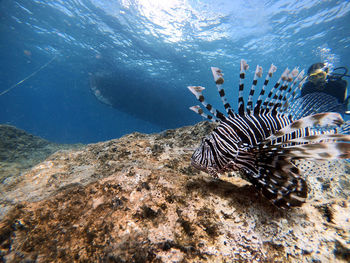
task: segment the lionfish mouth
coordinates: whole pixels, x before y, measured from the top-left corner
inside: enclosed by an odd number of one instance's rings
[[[191,160],[191,165],[197,169],[205,172],[207,171],[207,167],[206,167],[203,165],[198,164],[197,162],[192,159]]]
[[[218,177],[218,175],[217,174],[221,172],[216,169],[218,168],[212,167],[208,167],[204,165],[199,164],[192,159],[191,161],[191,165],[197,169],[207,173],[214,177]]]
[[[233,166],[222,168],[224,169],[218,169],[220,168],[216,166],[210,167],[208,167],[204,165],[199,164],[193,160],[191,160],[191,165],[195,168],[199,170],[209,174],[214,177],[217,178],[219,177],[218,174],[222,174],[229,171],[237,171],[238,169],[238,168]]]

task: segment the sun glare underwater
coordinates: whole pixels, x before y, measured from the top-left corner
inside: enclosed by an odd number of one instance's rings
[[[244,59],[253,66],[247,74],[248,81],[252,81],[255,64],[268,69],[271,63],[278,67],[279,74],[287,67],[292,68],[296,66],[306,70],[314,63],[326,62],[330,70],[341,67],[350,68],[350,1],[320,1],[312,0],[294,1],[276,0],[268,1],[250,0],[221,1],[189,0],[124,0],[118,1],[96,0],[43,0],[23,1],[1,0],[0,5],[1,30],[0,123],[12,125],[53,142],[66,143],[90,143],[116,138],[132,132],[152,133],[196,123],[204,119],[189,111],[189,107],[196,104],[195,98],[189,94],[187,86],[198,85],[206,87],[206,97],[216,98],[216,89],[212,79],[210,67],[220,67],[225,74],[225,88],[228,100],[236,108],[239,82],[240,59]],[[215,107],[222,109],[220,100],[212,99]]]

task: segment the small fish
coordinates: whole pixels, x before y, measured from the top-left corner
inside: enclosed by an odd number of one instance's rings
[[[222,70],[215,67],[211,68],[217,88],[227,114],[224,114],[209,104],[202,93],[205,87],[197,86],[188,86],[189,89],[211,114],[206,114],[200,105],[189,108],[203,117],[218,123],[217,127],[208,135],[202,139],[201,145],[192,155],[191,162],[193,166],[215,177],[222,173],[239,170],[260,192],[276,206],[284,209],[301,206],[306,200],[308,189],[300,171],[292,161],[300,159],[323,160],[346,158],[350,158],[350,136],[339,132],[344,121],[339,113],[330,112],[313,114],[297,119],[289,110],[289,105],[296,107],[293,102],[305,80],[303,71],[299,72],[298,67],[292,70],[286,69],[266,97],[265,92],[270,79],[278,68],[272,64],[266,76],[255,104],[253,106],[253,98],[258,81],[262,74],[263,68],[257,65],[246,106],[244,96],[243,98],[245,73],[250,68],[245,60],[241,60],[240,69],[240,80],[238,94],[238,112],[234,111],[227,100],[222,85],[224,81]]]

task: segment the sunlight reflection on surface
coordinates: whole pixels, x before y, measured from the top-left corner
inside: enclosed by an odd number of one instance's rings
[[[218,24],[220,24],[220,19],[223,15],[219,13],[214,13],[210,11],[202,12],[199,7],[195,8],[187,1],[183,0],[161,1],[163,0],[136,0],[140,12],[153,26],[148,28],[152,28],[152,34],[155,35],[161,34],[165,37],[167,42],[177,42],[191,40],[193,35],[210,41],[221,38],[225,36],[224,30],[218,32],[212,31],[209,35],[206,29],[211,26],[215,27]]]

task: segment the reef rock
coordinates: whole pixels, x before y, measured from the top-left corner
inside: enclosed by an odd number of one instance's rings
[[[13,179],[20,175],[21,172],[32,167],[42,161],[47,157],[58,150],[76,148],[80,146],[78,145],[58,144],[50,142],[39,137],[29,134],[26,132],[13,126],[7,125],[0,125],[0,182],[11,177]]]
[[[204,135],[211,131],[213,125],[203,122],[191,127],[186,127],[149,135],[134,133],[115,140],[89,145],[79,149],[58,151],[31,169],[21,173],[16,181],[4,180],[1,186],[0,261],[11,262],[226,262],[346,262],[350,261],[349,236],[350,231],[349,184],[347,178],[347,163],[338,161],[319,164],[304,162],[298,164],[305,172],[310,190],[308,202],[300,208],[287,211],[279,210],[262,197],[249,183],[237,176],[228,176],[216,180],[190,166],[190,156]]]

